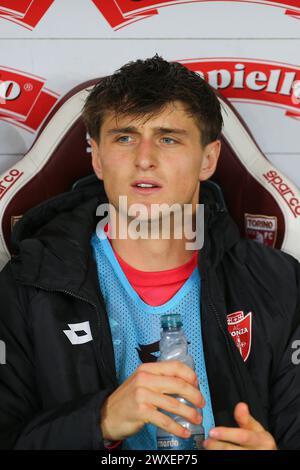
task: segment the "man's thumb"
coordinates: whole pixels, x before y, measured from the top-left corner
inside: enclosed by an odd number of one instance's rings
[[[240,427],[249,430],[255,431],[257,432],[264,431],[264,429],[259,422],[254,419],[251,415],[247,404],[241,402],[236,405],[234,412],[234,416],[237,423]]]

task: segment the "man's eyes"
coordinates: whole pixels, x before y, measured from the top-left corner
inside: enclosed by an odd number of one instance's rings
[[[116,141],[122,143],[131,143],[134,141],[134,137],[129,135],[124,135],[116,137]],[[163,143],[169,145],[176,144],[177,142],[178,141],[173,138],[169,137],[161,137],[160,140]]]
[[[131,137],[133,136],[125,135],[124,136],[120,136],[116,138],[117,142],[126,143],[127,143],[131,142],[133,138]]]
[[[173,144],[178,142],[174,139],[170,137],[164,137],[161,139],[164,143],[169,144]]]

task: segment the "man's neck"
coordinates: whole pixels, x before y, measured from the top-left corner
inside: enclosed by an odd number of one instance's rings
[[[190,260],[194,254],[194,250],[186,250],[182,240],[144,240],[140,239],[136,240],[124,239],[112,239],[111,242],[114,249],[121,258],[129,265],[139,270],[153,272],[174,269],[184,264]]]
[[[121,258],[129,265],[141,271],[164,271],[177,268],[188,262],[196,251],[186,248],[191,245],[192,240],[185,237],[187,232],[191,237],[191,232],[185,230],[180,222],[176,222],[176,218],[172,217],[166,226],[168,230],[163,230],[164,224],[140,223],[138,233],[143,233],[144,238],[133,235],[130,227],[132,222],[119,213],[119,217],[112,218],[109,225],[109,230],[112,247]],[[191,217],[190,222],[195,230],[195,218]]]

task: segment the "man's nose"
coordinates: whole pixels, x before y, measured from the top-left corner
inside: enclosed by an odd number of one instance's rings
[[[157,150],[155,147],[154,143],[150,141],[145,139],[146,140],[142,140],[136,150],[135,161],[135,165],[143,169],[147,169],[147,168],[156,166],[157,162]]]

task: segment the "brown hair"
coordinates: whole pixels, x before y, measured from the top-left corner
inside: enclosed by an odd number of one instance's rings
[[[211,86],[195,72],[191,71],[178,62],[169,62],[157,55],[152,58],[130,62],[119,69],[113,75],[102,78],[94,87],[90,93],[83,108],[82,117],[89,133],[92,138],[99,142],[100,131],[106,112],[111,111],[117,114],[144,116],[157,113],[165,107],[171,101],[182,101],[186,106],[187,112],[193,116],[201,132],[201,142],[203,146],[219,138],[222,128],[223,122],[219,100]]]

